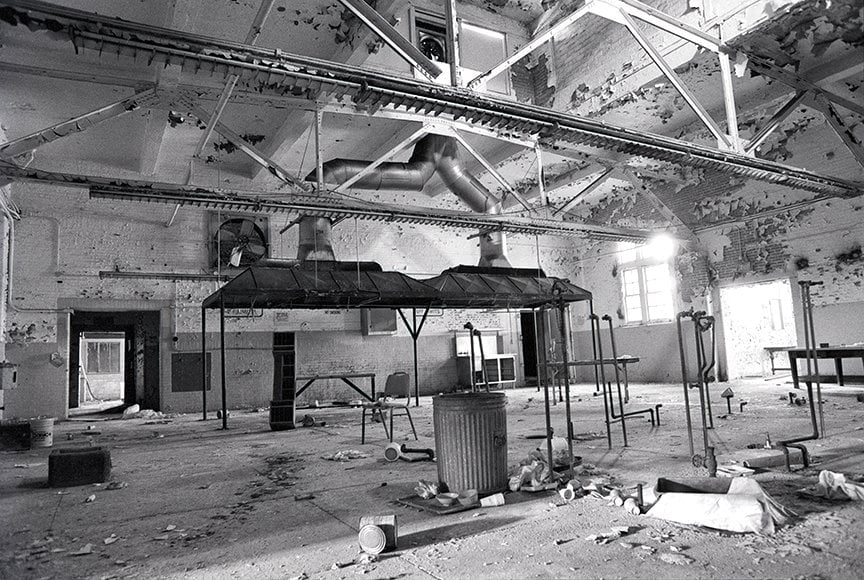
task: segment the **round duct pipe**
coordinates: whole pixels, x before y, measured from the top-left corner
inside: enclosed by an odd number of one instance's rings
[[[332,246],[331,234],[332,230],[332,222],[330,218],[311,216],[304,216],[299,223],[299,235],[297,259],[301,261],[313,260],[324,261],[335,261],[335,256]]]
[[[498,214],[502,212],[502,201],[483,186],[481,182],[467,172],[458,156],[458,141],[453,137],[429,134],[418,141],[407,163],[387,162],[381,163],[354,184],[356,188],[378,190],[383,189],[421,191],[433,174],[438,173],[446,187],[477,213]],[[506,238],[504,232],[480,233],[480,255],[479,266],[511,267],[506,253]],[[371,162],[362,160],[344,159],[332,159],[323,164],[324,182],[341,184],[363,171]],[[315,171],[304,178],[310,182],[316,180]],[[301,222],[301,245],[303,238],[303,231]]]

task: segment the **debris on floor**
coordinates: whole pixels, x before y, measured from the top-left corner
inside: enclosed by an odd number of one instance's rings
[[[606,544],[626,535],[630,532],[630,526],[614,526],[610,532],[589,535],[585,539],[599,545]]]
[[[754,479],[746,478],[719,479],[703,478],[672,480],[660,478],[657,485],[658,500],[645,515],[673,522],[735,532],[751,532],[768,535],[775,533],[775,526],[787,523],[795,514],[771,498]]]
[[[322,455],[321,458],[327,460],[343,462],[349,461],[353,459],[368,458],[368,455],[358,450],[351,449],[340,451],[330,454]]]
[[[832,472],[827,470],[822,470],[819,475],[817,484],[814,487],[801,490],[804,494],[832,500],[842,499],[845,500],[864,501],[864,484],[857,482],[848,481],[844,474]]]

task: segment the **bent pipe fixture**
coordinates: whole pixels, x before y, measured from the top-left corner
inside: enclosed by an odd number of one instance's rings
[[[421,191],[436,172],[449,189],[476,213],[497,214],[502,213],[502,200],[498,198],[464,168],[458,156],[458,141],[452,137],[434,134],[428,134],[418,141],[408,162],[383,162],[354,183],[354,187],[361,189],[384,190]],[[482,232],[480,239],[480,266],[492,266],[511,267],[506,252],[504,232]],[[351,159],[333,159],[323,163],[323,180],[325,184],[338,185],[344,183],[368,167],[371,161]],[[305,176],[305,181],[316,181],[316,171]]]
[[[821,285],[822,282],[799,281],[804,309],[805,350],[807,354],[807,362],[808,380],[806,384],[811,418],[812,434],[784,440],[779,442],[784,454],[787,470],[791,470],[791,462],[789,454],[789,447],[800,449],[802,453],[802,463],[805,468],[809,466],[809,454],[807,449],[801,442],[820,438],[819,424],[817,417],[816,405],[813,395],[813,388],[811,362],[811,352],[818,387],[819,387],[819,379],[815,337],[812,320],[812,304],[809,289],[810,285]],[[821,405],[821,388],[818,393],[820,407]]]
[[[609,395],[609,405],[611,417],[616,420],[621,420],[623,429],[623,421],[622,417],[636,416],[642,414],[649,414],[652,426],[656,426],[655,417],[655,409],[649,408],[634,411],[624,412],[624,399],[622,398],[620,374],[618,366],[618,358],[613,326],[610,314],[604,314],[601,320],[608,321],[610,340],[612,351],[612,357],[615,374],[619,404],[621,411],[621,415],[616,415],[614,404],[614,398],[612,397],[611,382],[608,389]],[[659,418],[659,407],[663,405],[658,405],[658,420]],[[598,340],[601,340],[600,335],[598,331]]]

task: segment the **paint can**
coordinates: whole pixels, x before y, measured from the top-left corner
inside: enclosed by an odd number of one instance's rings
[[[29,419],[30,431],[30,444],[31,448],[42,447],[51,447],[53,444],[53,432],[54,418],[37,417]]]
[[[395,549],[397,545],[398,531],[396,515],[381,515],[379,516],[364,516],[360,518],[359,524],[358,539],[361,549],[365,552],[372,554],[378,554],[384,551]]]

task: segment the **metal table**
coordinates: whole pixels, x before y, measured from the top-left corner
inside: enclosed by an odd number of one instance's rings
[[[339,379],[361,395],[366,399],[373,402],[375,401],[375,373],[335,373],[334,374],[307,376],[299,376],[294,379],[299,383],[305,381],[302,387],[298,388],[295,394],[295,398],[298,397],[317,380],[328,379]],[[370,381],[371,391],[371,395],[366,393],[354,383],[351,379],[358,379],[367,377]]]
[[[836,382],[838,385],[843,386],[846,380],[850,378],[860,382],[864,377],[859,376],[851,377],[844,376],[842,363],[842,359],[847,358],[860,358],[864,365],[864,345],[857,345],[853,346],[839,346],[819,347],[815,349],[817,359],[833,359],[835,365],[836,379],[832,381],[830,377],[820,376],[821,382]],[[807,355],[805,348],[796,347],[787,349],[794,387],[799,388],[799,380],[803,380],[807,383],[812,382],[812,377],[806,376],[800,377],[798,373],[797,363],[798,359],[805,359]]]

